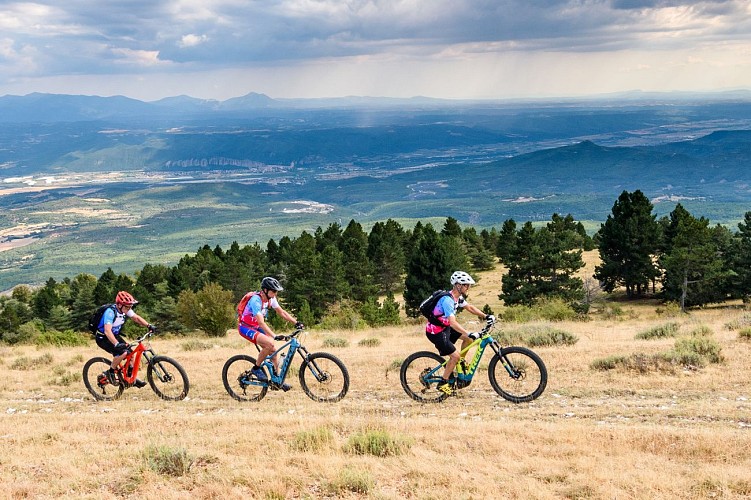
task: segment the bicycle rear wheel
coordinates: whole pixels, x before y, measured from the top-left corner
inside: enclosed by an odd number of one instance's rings
[[[420,402],[426,402],[433,403],[443,401],[448,395],[437,390],[437,385],[441,382],[444,366],[445,359],[434,352],[424,351],[420,351],[412,354],[405,359],[401,366],[400,373],[400,378],[401,384],[405,392],[413,399]]]
[[[248,355],[240,354],[232,357],[226,361],[222,371],[222,378],[224,386],[230,396],[239,401],[260,401],[266,394],[268,390],[268,384],[259,380],[251,374],[251,370],[255,364],[256,359]]]
[[[532,401],[542,394],[547,384],[547,370],[541,358],[535,353],[529,349],[517,346],[501,348],[501,355],[496,354],[491,360],[488,367],[488,372],[490,383],[494,390],[505,399],[514,403],[520,403]]]
[[[306,395],[314,401],[323,402],[338,402],[346,395],[349,385],[349,375],[344,363],[334,355],[322,352],[310,354],[302,363],[299,374],[299,380],[302,388]]]
[[[87,361],[83,368],[83,380],[86,387],[89,392],[96,400],[103,401],[110,401],[118,399],[122,394],[124,390],[124,386],[120,384],[114,386],[109,383],[103,373],[110,368],[111,361],[103,357],[96,357]]]
[[[181,365],[171,358],[158,355],[150,359],[147,370],[147,379],[152,389],[161,399],[174,401],[182,400],[187,396],[189,389],[189,381],[186,373]]]

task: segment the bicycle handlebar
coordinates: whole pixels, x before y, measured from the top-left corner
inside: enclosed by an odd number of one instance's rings
[[[295,337],[296,337],[304,331],[304,328],[300,328],[295,330],[291,333],[287,335],[276,335],[274,338],[275,341],[288,341]]]

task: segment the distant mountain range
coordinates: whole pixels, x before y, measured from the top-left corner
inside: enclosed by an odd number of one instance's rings
[[[656,215],[666,215],[679,201],[692,213],[735,228],[751,204],[751,93],[742,92],[706,95],[634,93],[566,101],[445,101],[423,98],[403,100],[354,97],[331,100],[277,100],[258,93],[220,102],[179,96],[148,103],[128,98],[39,94],[0,97],[0,290],[19,282],[37,283],[85,272],[100,274],[109,266],[119,272],[142,268],[145,261],[171,263],[202,246],[269,241],[353,218],[364,225],[392,218],[408,225],[418,220],[441,223],[449,216],[480,228],[500,227],[506,219],[545,221],[554,213],[571,214],[594,233],[622,191],[642,190],[655,204]]]

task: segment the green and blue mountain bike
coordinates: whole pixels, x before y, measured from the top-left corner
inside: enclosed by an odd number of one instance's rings
[[[480,337],[461,351],[462,358],[471,348],[477,348],[473,357],[464,369],[459,362],[449,381],[458,390],[470,385],[474,376],[477,372],[481,358],[488,347],[495,353],[487,366],[490,384],[499,395],[510,402],[517,403],[529,402],[539,397],[543,392],[547,383],[547,370],[541,358],[530,349],[519,346],[504,347],[490,334],[494,327],[494,322],[488,322],[480,332]],[[441,402],[449,396],[435,388],[441,381],[447,359],[431,351],[419,351],[408,356],[401,365],[400,374],[401,386],[412,399],[422,402]]]

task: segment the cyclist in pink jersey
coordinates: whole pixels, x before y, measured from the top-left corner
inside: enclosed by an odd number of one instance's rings
[[[261,282],[261,289],[249,299],[239,319],[238,332],[247,340],[257,345],[260,349],[256,364],[251,371],[254,376],[263,381],[269,380],[260,365],[264,359],[275,351],[274,339],[275,335],[272,328],[265,320],[268,313],[268,308],[272,307],[283,319],[295,324],[296,329],[305,327],[294,316],[282,308],[277,299],[277,293],[283,290],[279,281],[272,277],[264,277]],[[271,361],[277,374],[279,362],[277,356],[272,356]],[[285,383],[280,387],[285,391],[289,390],[290,386]]]

